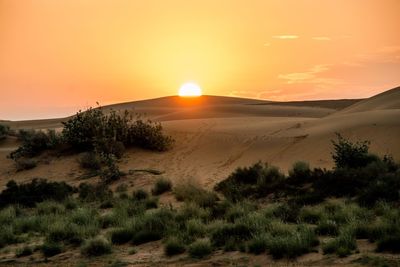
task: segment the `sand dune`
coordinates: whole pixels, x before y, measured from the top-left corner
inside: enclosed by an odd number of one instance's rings
[[[400,109],[400,87],[399,87],[389,90],[377,95],[354,104],[343,110],[339,113],[349,113],[369,111],[375,110],[394,109]]]
[[[163,153],[155,153],[131,148],[120,163],[122,170],[150,168],[162,171],[175,182],[193,180],[209,188],[225,177],[237,167],[251,164],[258,161],[265,161],[278,166],[285,171],[297,160],[309,161],[312,166],[331,168],[332,164],[330,153],[331,149],[331,141],[335,136],[336,131],[353,140],[371,140],[371,151],[380,154],[392,154],[396,160],[400,160],[400,89],[397,88],[365,100],[310,101],[279,103],[247,99],[208,96],[190,99],[175,97],[169,97],[152,100],[132,102],[109,106],[104,108],[119,110],[126,109],[147,113],[149,117],[161,121],[166,131],[175,138],[176,142],[173,150]],[[32,170],[15,173],[11,159],[5,159],[10,150],[18,145],[17,141],[10,140],[0,145],[0,180],[2,186],[11,176],[18,180],[26,180],[36,176],[78,183],[81,172],[76,161],[76,156],[68,156],[60,158],[48,158],[49,165],[43,164]],[[24,127],[33,128],[59,127],[61,119],[36,121],[10,122],[10,126],[18,128]],[[153,183],[150,178],[142,183]]]

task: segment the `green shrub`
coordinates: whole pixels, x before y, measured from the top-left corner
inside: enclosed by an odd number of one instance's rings
[[[26,157],[33,157],[38,155],[44,151],[49,149],[53,149],[61,143],[61,136],[53,130],[49,130],[46,132],[30,130],[31,131],[26,131],[22,130],[19,134],[19,138],[22,142],[22,145],[18,149],[14,151],[10,154],[10,158],[15,159]]]
[[[22,184],[18,185],[15,181],[12,180],[8,182],[5,189],[0,194],[0,207],[3,207],[9,204],[20,204],[24,206],[31,207],[37,203],[45,200],[49,200],[62,201],[74,193],[74,188],[64,182],[49,182],[44,179],[34,179],[29,183]]]
[[[329,241],[322,246],[323,252],[325,254],[329,254],[336,253],[338,256],[343,257],[350,255],[352,251],[356,249],[357,247],[354,231],[354,229],[349,228],[345,228],[340,232],[339,236],[334,239]]]
[[[225,195],[225,197],[233,201],[238,201],[244,198],[247,198],[252,196],[257,197],[263,197],[277,190],[281,186],[285,176],[276,167],[265,164],[264,165],[259,162],[249,167],[241,168],[236,169],[229,177],[216,185],[215,190],[220,192]]]
[[[323,215],[321,211],[316,207],[315,206],[313,207],[304,207],[300,210],[299,217],[300,221],[307,223],[313,224],[317,224],[323,217]]]
[[[132,198],[137,201],[141,201],[142,200],[148,199],[149,195],[148,192],[142,189],[137,189],[139,190],[134,191],[132,195]]]
[[[85,242],[81,249],[81,253],[86,256],[100,256],[102,255],[111,253],[111,246],[110,242],[103,237],[99,236],[95,237],[86,241]]]
[[[96,149],[100,152],[108,154],[113,154],[117,157],[120,157],[125,147],[134,146],[152,150],[161,151],[169,149],[173,142],[172,138],[163,134],[163,130],[161,124],[148,121],[144,121],[139,118],[133,119],[129,112],[119,113],[113,111],[108,114],[104,113],[101,108],[94,109],[90,108],[84,112],[80,111],[68,121],[64,122],[63,135],[66,142],[76,150],[84,151]]]
[[[160,195],[166,192],[171,190],[172,188],[172,184],[170,180],[168,179],[162,178],[158,178],[152,190],[152,194],[155,195]]]
[[[268,244],[269,253],[276,259],[284,257],[290,258],[294,258],[304,254],[309,253],[314,246],[318,245],[318,240],[312,230],[308,228],[300,226],[298,230],[288,235],[280,235],[270,238]]]
[[[79,194],[79,199],[85,201],[91,202],[96,201],[102,201],[111,199],[113,195],[112,191],[104,184],[97,184],[93,185],[86,183],[81,183],[78,190]]]
[[[174,192],[175,198],[179,201],[193,202],[197,204],[201,207],[211,207],[215,205],[218,200],[218,196],[214,193],[190,184],[185,184],[187,185],[179,185],[175,187],[174,188]]]
[[[257,255],[263,253],[267,250],[268,246],[268,236],[264,235],[256,235],[258,236],[254,236],[248,243],[248,252]]]
[[[16,236],[12,227],[11,226],[1,225],[0,226],[0,248],[10,244],[18,243],[19,241],[18,237]]]
[[[394,233],[387,235],[386,235],[380,238],[377,243],[377,251],[379,252],[383,252],[385,251],[393,253],[399,253],[400,251],[400,232],[396,232],[398,233]]]
[[[33,252],[32,248],[28,246],[24,246],[24,247],[17,249],[15,253],[16,257],[21,257],[28,256],[33,254]]]
[[[78,161],[81,167],[85,169],[88,169],[93,171],[97,171],[101,169],[101,158],[94,152],[86,152],[82,154]]]
[[[134,234],[132,230],[133,229],[123,228],[120,228],[112,230],[110,235],[111,237],[111,242],[114,244],[123,244],[128,242],[132,240]]]
[[[198,240],[191,244],[188,249],[189,255],[193,258],[201,259],[211,254],[213,250],[212,246],[209,240],[207,240],[201,239],[203,240]]]
[[[65,206],[60,203],[59,203],[52,201],[43,201],[45,202],[37,203],[36,206],[36,211],[38,215],[59,214],[61,214],[65,213]]]
[[[315,232],[319,235],[324,235],[337,236],[339,232],[339,227],[337,223],[335,221],[331,220],[324,220],[320,221],[315,229]]]
[[[311,177],[312,172],[311,171],[308,163],[300,161],[298,161],[294,163],[292,167],[289,171],[289,175],[287,181],[286,179],[286,183],[297,185],[301,185],[306,183],[308,182],[312,182]]]
[[[62,253],[63,249],[63,247],[60,243],[50,242],[46,242],[41,246],[41,250],[43,254],[46,258],[49,257],[51,257],[58,254]]]
[[[169,238],[165,244],[164,251],[167,256],[171,256],[180,254],[184,253],[186,249],[184,245],[182,243],[182,241],[181,241],[176,238]]]
[[[376,159],[376,157],[368,153],[370,141],[360,141],[353,143],[342,136],[338,133],[336,133],[338,141],[332,141],[333,146],[335,151],[331,154],[337,168],[356,168],[363,167],[367,165]]]
[[[233,240],[239,243],[247,240],[251,239],[254,230],[251,226],[244,223],[237,223],[233,224],[230,223],[226,224],[222,224],[217,227],[214,228],[211,233],[211,240],[214,246],[223,246],[227,240],[227,236],[229,239]]]
[[[0,141],[6,139],[6,138],[9,134],[10,130],[9,126],[1,124],[0,125]]]

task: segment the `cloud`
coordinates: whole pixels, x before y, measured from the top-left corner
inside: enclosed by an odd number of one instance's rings
[[[335,79],[330,79],[317,77],[317,74],[321,73],[325,71],[329,70],[329,65],[325,64],[319,64],[321,65],[316,65],[311,68],[307,71],[303,72],[298,72],[278,75],[278,78],[281,79],[286,80],[287,85],[288,84],[301,83],[328,83],[330,84],[335,83]]]
[[[274,35],[276,36],[272,36],[272,38],[277,39],[286,40],[297,39],[300,37],[297,35]]]
[[[264,43],[263,46],[270,46],[272,44],[270,43]]]
[[[320,41],[328,41],[333,40],[329,37],[323,36],[320,36],[316,37],[312,37],[313,40]]]

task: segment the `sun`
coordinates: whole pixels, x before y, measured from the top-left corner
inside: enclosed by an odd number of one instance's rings
[[[202,95],[202,90],[199,85],[195,84],[197,83],[187,82],[189,83],[185,83],[180,87],[179,92],[179,96],[184,97],[197,97]]]

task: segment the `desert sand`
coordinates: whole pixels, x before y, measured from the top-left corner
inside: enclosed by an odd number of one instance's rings
[[[204,96],[197,98],[183,98],[175,96],[112,105],[103,107],[107,110],[128,110],[133,113],[139,113],[153,120],[160,121],[168,134],[172,135],[175,140],[174,149],[160,154],[131,148],[121,161],[121,170],[138,169],[155,169],[161,171],[175,183],[184,182],[188,180],[210,188],[219,181],[226,178],[236,167],[249,165],[258,161],[267,162],[287,171],[296,160],[308,161],[312,167],[332,168],[331,141],[337,132],[353,140],[371,140],[371,151],[380,155],[389,154],[399,161],[400,157],[400,88],[396,88],[367,99],[359,100],[338,100],[291,102],[276,102],[238,98],[211,96]],[[18,146],[17,140],[10,139],[0,144],[0,186],[4,186],[7,181],[12,178],[18,181],[24,181],[36,177],[69,181],[73,183],[80,182],[75,178],[81,171],[74,155],[57,158],[43,156],[45,164],[41,164],[35,169],[22,172],[15,172],[13,161],[5,157]],[[47,120],[4,122],[15,129],[59,129],[62,121],[68,118]]]

